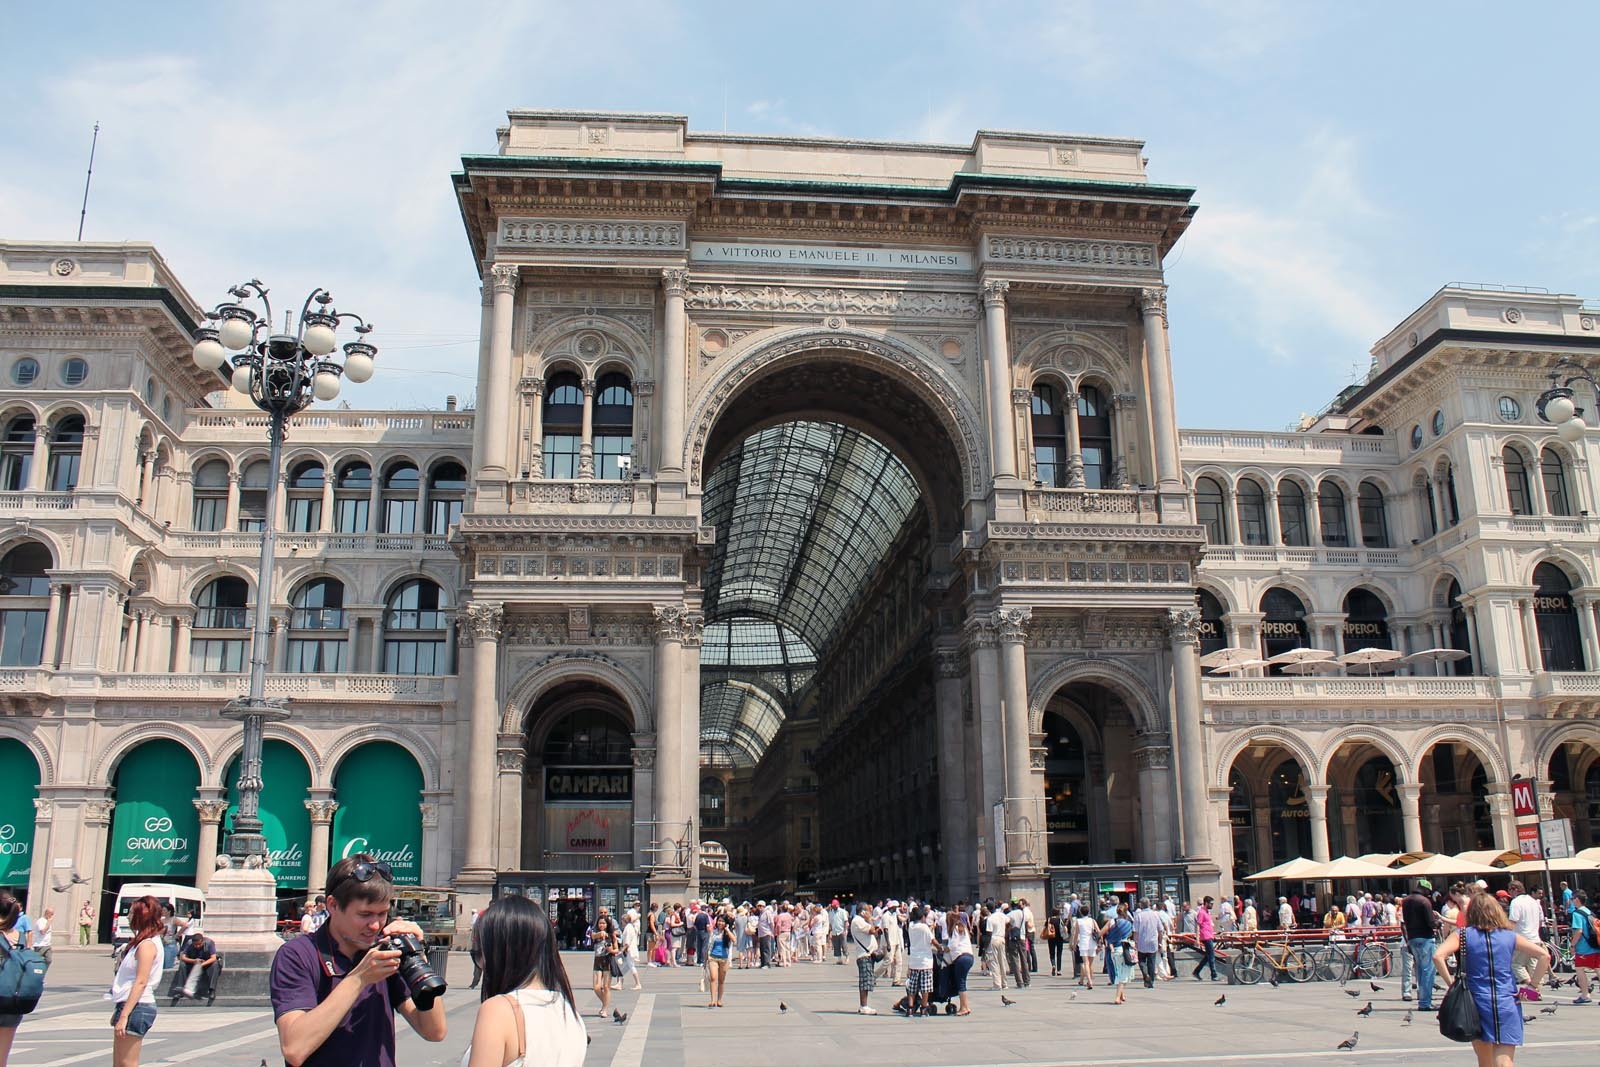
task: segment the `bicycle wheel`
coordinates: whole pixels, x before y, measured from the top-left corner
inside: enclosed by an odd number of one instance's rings
[[[1285,975],[1291,982],[1302,983],[1313,980],[1317,967],[1317,960],[1314,954],[1315,950],[1290,947],[1286,952],[1283,961]]]
[[[1352,954],[1343,944],[1326,946],[1322,951],[1318,967],[1319,980],[1344,983],[1350,979],[1353,962]]]
[[[1233,959],[1230,970],[1234,983],[1242,985],[1254,985],[1261,981],[1264,971],[1263,961],[1255,951],[1241,950]]]
[[[1393,955],[1387,944],[1373,941],[1362,945],[1357,954],[1358,974],[1369,979],[1387,978],[1391,975],[1393,968]]]

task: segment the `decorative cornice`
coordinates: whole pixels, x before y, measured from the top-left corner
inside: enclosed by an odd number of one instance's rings
[[[1155,271],[1160,269],[1154,243],[1049,238],[1030,236],[990,235],[984,242],[983,257],[985,261],[1036,266],[1054,266],[1124,271]]]
[[[497,248],[513,249],[636,252],[664,252],[683,251],[686,247],[686,232],[683,222],[666,220],[501,217],[496,239]]]

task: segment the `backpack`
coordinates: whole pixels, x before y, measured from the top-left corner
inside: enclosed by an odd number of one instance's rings
[[[33,1012],[42,996],[46,966],[44,959],[38,952],[19,946],[12,946],[7,938],[0,936],[0,950],[5,956],[0,961],[0,1014],[27,1014]]]

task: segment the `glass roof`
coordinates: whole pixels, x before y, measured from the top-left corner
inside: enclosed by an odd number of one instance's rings
[[[773,426],[751,435],[719,461],[706,483],[703,514],[718,530],[707,578],[706,623],[702,652],[702,755],[746,765],[759,761],[791,704],[813,677],[818,655],[832,643],[919,501],[920,489],[908,470],[886,447],[860,432],[838,424],[802,421]]]

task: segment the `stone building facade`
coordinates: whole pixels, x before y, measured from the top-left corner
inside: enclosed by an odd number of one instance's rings
[[[768,888],[1033,896],[1112,885],[1209,892],[1284,855],[1514,844],[1504,792],[1512,773],[1533,774],[1591,842],[1600,829],[1593,441],[1566,447],[1531,412],[1556,358],[1592,359],[1594,315],[1572,297],[1446,288],[1376,346],[1373,376],[1300,431],[1276,433],[1177,430],[1161,262],[1193,215],[1192,190],[1149,183],[1139,141],[988,131],[955,146],[689,133],[681,116],[515,111],[493,155],[467,156],[453,182],[484,289],[476,410],[366,412],[315,408],[293,420],[280,513],[264,515],[264,423],[188,360],[202,309],[150,246],[0,243],[0,696],[0,798],[15,844],[0,880],[64,905],[131,878],[205,882],[228,810],[237,735],[216,713],[243,686],[260,524],[279,524],[268,694],[290,697],[293,718],[269,727],[267,817],[285,897],[317,885],[331,858],[360,847],[391,855],[412,883],[456,886],[468,904],[508,890],[539,895],[563,923],[641,894],[676,900],[700,893],[703,845]],[[1471,657],[1389,677],[1214,677],[1197,664],[1215,646],[1463,648]]]

